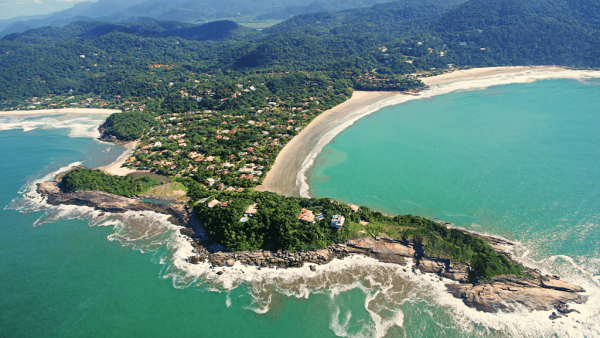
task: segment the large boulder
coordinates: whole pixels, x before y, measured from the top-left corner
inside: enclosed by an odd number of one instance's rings
[[[575,292],[585,292],[585,291],[582,287],[574,285],[558,280],[543,280],[542,279],[541,284],[544,288],[548,288],[562,291]]]

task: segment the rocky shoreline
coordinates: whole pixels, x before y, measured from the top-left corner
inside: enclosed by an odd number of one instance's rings
[[[123,213],[129,211],[151,211],[172,216],[168,220],[176,225],[187,226],[192,223],[192,212],[185,204],[157,204],[144,202],[136,198],[131,198],[113,195],[102,191],[82,191],[71,193],[65,193],[60,190],[58,182],[44,182],[37,184],[37,192],[47,198],[47,203],[53,205],[58,205],[65,204],[91,207],[105,212],[118,213]]]
[[[544,276],[539,271],[527,268],[522,276],[498,276],[489,281],[482,282],[472,281],[469,277],[470,266],[462,264],[456,264],[447,259],[426,256],[422,243],[397,240],[382,234],[355,238],[317,250],[297,252],[281,251],[276,252],[266,251],[226,252],[220,245],[209,245],[202,227],[195,218],[191,209],[184,204],[156,204],[143,202],[139,199],[117,196],[101,191],[83,191],[72,193],[65,193],[60,190],[60,176],[56,182],[48,182],[38,183],[37,191],[52,205],[68,204],[92,207],[107,212],[120,213],[128,211],[153,211],[158,213],[171,215],[170,222],[185,227],[180,230],[182,234],[190,237],[194,246],[193,255],[188,258],[188,262],[195,264],[210,263],[213,269],[219,269],[216,274],[224,274],[227,270],[218,268],[234,265],[237,260],[245,265],[255,266],[259,269],[264,268],[284,269],[304,266],[307,263],[312,271],[318,271],[320,265],[326,264],[337,258],[342,259],[351,255],[362,255],[373,258],[381,262],[397,264],[408,267],[408,262],[414,262],[413,269],[432,274],[458,282],[445,284],[447,289],[454,297],[461,299],[468,306],[484,312],[512,312],[518,307],[541,311],[555,310],[549,318],[553,320],[576,310],[570,309],[568,304],[581,304],[587,301],[588,296],[579,294],[585,292],[583,288],[559,280],[558,276]],[[510,258],[507,248],[515,244],[498,238],[467,232],[487,241],[497,252]]]
[[[414,262],[413,269],[432,274],[458,282],[445,284],[447,289],[454,297],[461,299],[468,306],[484,312],[513,312],[518,307],[524,307],[530,310],[546,311],[556,310],[549,318],[556,319],[568,313],[578,311],[569,308],[569,304],[581,304],[587,301],[588,296],[579,294],[585,292],[584,288],[561,281],[555,276],[544,276],[537,270],[529,269],[523,274],[527,277],[507,276],[498,276],[490,281],[472,283],[469,278],[469,266],[454,263],[447,259],[426,256],[421,243],[405,242],[393,239],[382,234],[378,236],[350,239],[341,244],[334,244],[320,250],[299,252],[282,251],[278,252],[264,251],[236,252],[232,253],[224,252],[211,253],[198,241],[194,242],[195,254],[187,259],[192,263],[208,262],[215,268],[231,266],[237,261],[243,264],[263,268],[295,268],[308,264],[312,271],[317,271],[320,265],[327,264],[335,258],[340,259],[357,254],[373,258],[381,262],[398,264],[407,267],[410,260]],[[483,236],[487,240],[498,242],[495,238]],[[222,274],[227,270],[222,269],[216,273]]]
[[[116,136],[112,135],[106,133],[105,124],[106,122],[102,123],[98,128],[100,135],[101,136],[97,139],[104,142],[113,143],[117,145],[125,145],[133,141],[124,141],[117,138]]]

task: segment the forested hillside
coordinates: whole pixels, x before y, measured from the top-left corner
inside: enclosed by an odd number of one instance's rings
[[[468,2],[448,12],[433,25],[432,30],[434,34],[442,38],[452,52],[453,62],[480,66],[491,66],[500,64],[531,65],[553,64],[583,67],[600,67],[600,6],[597,1],[585,0],[479,0]]]
[[[120,32],[139,37],[177,37],[182,39],[199,41],[208,40],[222,41],[229,40],[247,41],[259,35],[256,31],[238,25],[231,21],[217,21],[205,24],[191,24],[175,21],[147,21],[128,23],[113,23],[97,21],[90,22],[78,21],[63,27],[48,27],[32,29],[20,34],[11,34],[2,39],[6,41],[20,41],[32,43],[41,43],[74,37],[87,38],[99,37],[114,32]]]
[[[433,222],[411,216],[389,218],[364,208],[362,212],[328,199],[317,200],[297,199],[256,192],[252,189],[261,183],[283,147],[323,112],[347,100],[354,90],[415,91],[424,88],[419,78],[472,66],[552,64],[580,67],[600,67],[598,5],[590,0],[516,0],[424,1],[408,0],[333,13],[323,13],[300,15],[260,32],[247,29],[227,20],[198,25],[171,21],[149,21],[129,23],[77,22],[62,28],[43,28],[5,37],[0,43],[0,96],[2,109],[20,109],[77,107],[118,108],[124,112],[110,116],[102,128],[104,138],[140,142],[123,166],[159,172],[187,184],[191,203],[212,239],[232,250],[267,248],[295,250],[317,248],[356,234],[368,220],[370,233],[384,232],[398,239],[425,243],[427,252],[471,264],[481,277],[520,272],[518,267],[497,255],[489,245],[469,235],[461,235]],[[95,171],[80,170],[63,179],[66,191],[97,189],[130,196],[157,183],[155,181],[122,180]],[[349,223],[341,232],[329,227],[334,214],[345,216]]]
[[[215,71],[254,72],[316,70],[335,72],[334,77],[345,71],[363,75],[374,69],[382,76],[394,76],[455,66],[480,66],[550,64],[581,67],[599,67],[600,63],[598,4],[590,0],[544,0],[540,1],[480,0],[446,2],[435,0],[420,2],[408,0],[334,13],[308,14],[292,18],[262,32],[252,31],[227,21],[198,25],[177,22],[155,21],[120,24],[96,22],[77,22],[62,28],[43,28],[5,37],[0,43],[0,100],[13,100],[26,97],[64,94],[72,90],[74,94],[149,96],[165,90],[160,85],[149,85],[155,75],[148,65],[169,65],[169,71],[161,70],[163,81],[175,82],[183,74]],[[355,88],[366,89],[370,87],[354,81]]]

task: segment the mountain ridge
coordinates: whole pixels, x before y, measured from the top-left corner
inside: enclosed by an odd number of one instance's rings
[[[318,11],[335,11],[369,6],[390,1],[391,0],[318,0],[307,4],[307,0],[258,0],[254,1],[244,0],[232,0],[225,5],[218,2],[207,0],[130,0],[126,3],[116,0],[100,0],[96,2],[82,2],[68,9],[42,16],[24,17],[20,20],[8,19],[4,25],[0,25],[0,37],[15,33],[20,33],[29,29],[47,26],[63,26],[75,21],[91,21],[95,20],[113,22],[134,21],[141,16],[157,20],[176,21],[195,23],[222,20],[226,19],[235,20],[243,18],[252,21],[256,18],[260,20],[279,20],[288,18],[294,15]]]

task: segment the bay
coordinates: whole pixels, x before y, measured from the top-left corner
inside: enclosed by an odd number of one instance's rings
[[[491,87],[483,90],[450,93],[386,108],[359,121],[340,134],[324,148],[309,175],[311,196],[333,198],[374,208],[388,214],[411,214],[440,219],[471,230],[480,231],[530,243],[537,256],[568,255],[582,261],[594,261],[600,257],[598,242],[600,238],[600,129],[600,82],[593,80],[587,83],[570,80],[548,80],[525,84],[514,84]]]
[[[288,276],[251,275],[228,284],[212,283],[203,272],[194,271],[192,266],[176,264],[183,249],[177,228],[150,214],[128,222],[121,218],[104,219],[84,208],[34,208],[26,205],[32,183],[55,171],[78,162],[90,167],[105,165],[115,159],[124,148],[95,142],[90,128],[83,134],[64,129],[0,130],[0,171],[4,178],[0,190],[0,216],[0,336],[15,337],[209,336],[214,337],[388,337],[543,336],[555,333],[561,336],[590,336],[598,333],[598,297],[564,323],[550,324],[546,314],[481,314],[445,293],[443,283],[393,266],[356,258],[335,262],[314,276],[290,271]],[[580,284],[596,294],[599,277],[598,230],[599,143],[598,132],[599,83],[552,80],[526,84],[498,86],[479,91],[451,93],[387,108],[358,121],[326,146],[310,174],[311,195],[333,197],[347,202],[366,205],[389,214],[410,213],[446,220],[468,229],[500,235],[520,242],[518,256],[534,266]]]

